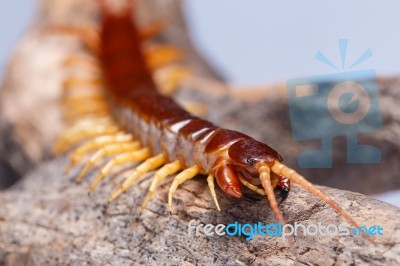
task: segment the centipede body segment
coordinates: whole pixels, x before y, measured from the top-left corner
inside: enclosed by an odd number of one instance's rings
[[[82,169],[77,177],[77,181],[83,180],[90,169],[96,166],[104,159],[108,160],[101,168],[88,190],[93,191],[98,184],[106,179],[116,166],[134,162],[138,163],[129,176],[108,199],[112,201],[135,185],[137,180],[148,172],[155,171],[147,194],[140,209],[145,212],[146,206],[162,180],[171,175],[175,175],[168,193],[168,210],[172,211],[173,196],[179,185],[197,175],[207,176],[207,182],[217,209],[220,209],[215,191],[214,179],[222,191],[230,196],[237,198],[245,197],[242,187],[244,186],[268,199],[270,206],[278,221],[285,223],[283,216],[279,208],[276,194],[286,196],[290,189],[290,182],[295,182],[328,204],[352,224],[358,226],[351,216],[331,199],[307,181],[298,173],[284,165],[282,156],[271,147],[239,132],[221,128],[186,111],[171,98],[160,93],[159,90],[170,92],[174,90],[182,80],[188,77],[189,71],[178,63],[182,56],[179,50],[167,45],[144,47],[145,40],[156,35],[158,28],[153,25],[141,31],[135,27],[130,8],[117,14],[110,12],[106,4],[101,1],[102,22],[97,37],[87,38],[84,33],[78,31],[87,46],[85,52],[73,54],[66,61],[65,68],[80,68],[92,74],[85,78],[72,76],[67,78],[64,85],[64,95],[62,102],[65,109],[64,115],[69,125],[54,147],[54,154],[61,153],[73,146],[68,170],[81,165]],[[90,154],[89,159],[84,161],[85,156]]]

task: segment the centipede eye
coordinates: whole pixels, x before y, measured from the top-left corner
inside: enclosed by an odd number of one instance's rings
[[[277,152],[273,149],[267,145],[252,139],[244,139],[236,142],[231,145],[228,152],[230,158],[233,162],[242,166],[252,166],[260,162],[272,163],[276,160],[281,161],[283,160],[282,156]]]
[[[255,162],[256,162],[255,159],[251,158],[248,158],[246,161],[249,166],[254,166]]]

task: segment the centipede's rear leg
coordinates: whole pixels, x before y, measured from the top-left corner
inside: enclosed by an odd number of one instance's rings
[[[122,154],[135,151],[139,149],[140,148],[140,144],[136,141],[129,143],[115,143],[107,145],[101,148],[95,153],[93,154],[89,160],[88,160],[79,174],[76,179],[78,181],[82,180],[89,169],[90,169],[98,162],[104,157],[113,155],[118,154]]]
[[[141,206],[141,213],[147,205],[148,202],[154,193],[157,187],[162,180],[168,176],[176,173],[180,170],[182,169],[182,165],[179,160],[169,163],[160,168],[154,175],[153,180],[150,186],[147,194]]]
[[[78,27],[67,25],[55,25],[46,29],[45,32],[48,33],[60,34],[64,35],[77,36],[92,53],[96,54],[100,54],[100,36],[98,26],[91,24],[87,23],[83,23]],[[144,40],[152,38],[159,34],[163,28],[163,24],[159,21],[155,21],[146,26],[140,30],[141,39]]]
[[[199,173],[200,169],[197,165],[194,165],[194,166],[187,168],[177,175],[175,177],[170,187],[168,194],[168,209],[171,214],[172,211],[172,203],[173,195],[176,191],[179,185],[190,179],[194,177]]]
[[[100,49],[99,46],[100,42],[99,37],[100,39],[98,27],[93,24],[85,23],[81,23],[79,27],[76,27],[68,25],[54,25],[45,29],[45,33],[56,34],[71,36],[77,36],[85,45],[89,50],[98,53]]]
[[[139,178],[150,171],[158,168],[167,163],[167,159],[164,154],[159,154],[149,158],[134,169],[132,173],[119,188],[119,189],[114,192],[109,198],[109,202],[113,201],[115,199],[121,194],[128,190],[138,178]]]
[[[103,136],[92,139],[88,141],[76,148],[73,152],[71,156],[71,162],[76,163],[80,161],[85,155],[106,145],[111,144],[124,143],[128,143],[133,141],[133,137],[131,134],[121,133],[122,134],[117,134],[113,136]]]
[[[116,166],[126,164],[126,163],[139,162],[145,160],[147,160],[151,155],[150,150],[147,148],[142,148],[142,149],[129,152],[126,152],[118,155],[111,159],[101,170],[99,174],[94,180],[90,186],[89,191],[93,191],[99,182],[105,178]]]
[[[68,148],[85,139],[108,135],[113,135],[119,132],[122,132],[119,126],[112,124],[110,125],[97,125],[90,127],[86,127],[79,131],[63,134],[59,141],[56,144],[52,152],[56,154],[61,153],[67,150]]]
[[[170,45],[164,44],[152,44],[144,47],[143,52],[150,70],[154,73],[154,77],[161,92],[166,95],[172,94],[184,80],[190,76],[189,70],[180,63],[183,59],[183,55],[180,50]],[[78,66],[85,70],[93,71],[97,71],[101,69],[99,62],[93,55],[99,55],[101,52],[99,46],[99,41],[100,35],[98,29],[92,25],[84,25],[81,27],[62,26],[55,26],[48,30],[50,32],[75,36],[79,38],[90,53],[90,54],[75,53],[65,60],[65,66]],[[163,27],[162,22],[156,21],[144,27],[140,30],[141,40],[149,40],[160,34]],[[69,77],[66,81],[72,85],[78,83],[82,83],[82,80],[77,80],[73,77]]]

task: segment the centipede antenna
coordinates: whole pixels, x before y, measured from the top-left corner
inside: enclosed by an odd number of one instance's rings
[[[274,173],[283,175],[284,176],[303,187],[305,189],[322,200],[333,208],[337,212],[347,220],[355,227],[358,228],[359,226],[355,220],[343,209],[332,199],[319,190],[302,176],[296,172],[285,165],[277,161],[276,160],[271,169]]]
[[[282,226],[286,224],[278,205],[273,189],[271,182],[270,171],[270,167],[265,163],[259,163],[258,168],[259,174],[260,172],[260,177],[261,183],[267,196],[269,202],[272,210],[276,217],[278,221],[282,223]]]

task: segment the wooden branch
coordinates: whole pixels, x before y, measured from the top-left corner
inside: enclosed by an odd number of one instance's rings
[[[279,237],[257,236],[249,242],[244,237],[234,236],[188,236],[188,223],[193,220],[192,224],[228,224],[236,222],[253,224],[259,221],[264,224],[277,223],[265,199],[258,202],[248,202],[227,197],[218,191],[222,212],[216,211],[204,177],[200,177],[186,182],[178,190],[174,199],[173,215],[169,215],[166,210],[167,191],[171,182],[170,178],[162,184],[142,215],[139,214],[139,207],[144,198],[150,180],[145,178],[141,180],[130,190],[113,203],[107,205],[106,198],[120,184],[122,177],[115,179],[109,178],[91,195],[87,194],[88,183],[77,185],[74,181],[75,172],[68,176],[63,176],[63,170],[67,165],[66,157],[61,157],[43,165],[28,176],[16,187],[0,194],[0,264],[13,265],[60,265],[67,264],[78,265],[107,264],[120,265],[124,264],[169,265],[280,265],[284,264],[341,265],[346,264],[395,265],[400,263],[400,228],[398,224],[400,217],[400,209],[359,194],[327,188],[321,188],[342,206],[350,212],[361,225],[379,225],[384,228],[384,237],[375,237],[377,244],[373,245],[359,236],[339,236],[335,237],[307,236],[298,236],[293,239],[293,243],[285,242]],[[289,197],[281,206],[287,222],[291,224],[300,223],[307,225],[320,222],[324,225],[333,224],[338,225],[344,222],[332,209],[296,185]],[[95,176],[91,175],[87,180],[91,180]]]

